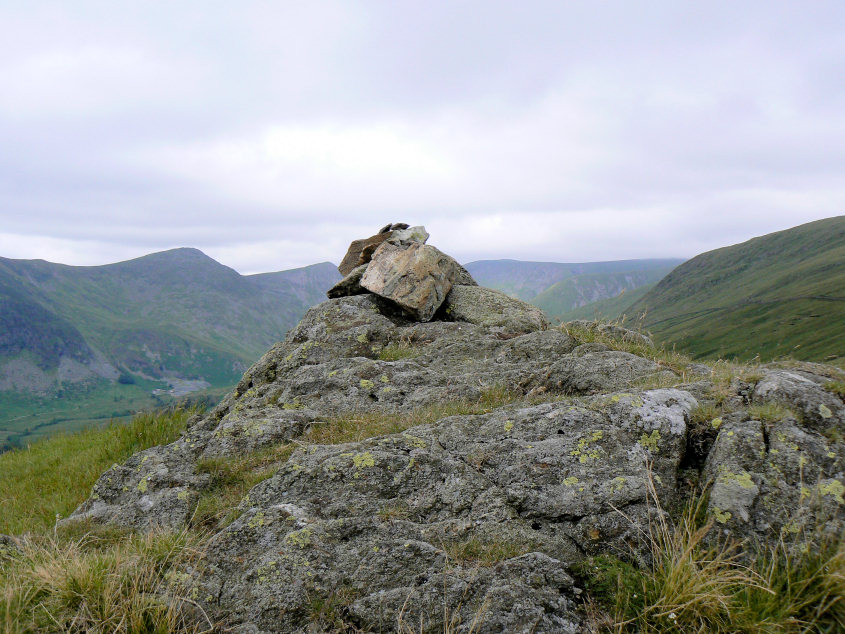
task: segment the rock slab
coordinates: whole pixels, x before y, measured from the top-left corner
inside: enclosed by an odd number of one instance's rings
[[[430,321],[451,289],[457,272],[453,264],[454,260],[434,247],[417,242],[398,244],[384,241],[375,252],[360,282],[362,287],[375,294],[395,302],[412,316],[415,320],[425,322]]]

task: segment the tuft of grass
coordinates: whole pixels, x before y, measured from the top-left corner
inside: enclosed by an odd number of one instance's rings
[[[102,473],[114,463],[121,463],[135,453],[153,446],[169,443],[177,439],[184,429],[187,421],[196,411],[192,409],[173,409],[158,412],[138,414],[127,424],[112,424],[104,428],[93,428],[71,434],[59,435],[34,443],[27,448],[0,454],[0,507],[4,508],[0,516],[0,533],[14,534],[43,531],[54,526],[57,516],[66,516],[90,494],[91,488]]]
[[[11,555],[0,555],[0,629],[10,634],[37,632],[156,633],[209,631],[210,622],[201,625],[182,586],[172,582],[178,567],[196,555],[194,547],[198,538],[184,531],[178,534],[159,532],[132,536],[119,542],[104,546],[100,543],[93,546],[84,539],[66,542],[47,537],[24,541],[19,551]]]
[[[762,404],[756,404],[749,407],[748,412],[749,416],[754,420],[758,420],[764,423],[771,424],[781,421],[787,418],[800,419],[799,415],[793,410],[775,402],[769,402]]]
[[[357,633],[361,631],[347,622],[347,608],[360,596],[360,592],[350,587],[342,587],[332,590],[327,596],[311,599],[309,607],[309,626],[314,627],[319,627],[321,631],[336,634]]]
[[[824,389],[836,395],[840,398],[845,400],[845,381],[828,381],[823,385]]]
[[[450,560],[462,563],[474,563],[481,566],[491,566],[502,561],[531,552],[533,545],[522,540],[514,541],[503,539],[481,539],[473,537],[462,541],[447,543],[443,545],[444,550]]]
[[[659,633],[663,632],[726,633],[746,632],[756,634],[772,633],[839,632],[845,628],[845,537],[839,536],[816,540],[809,538],[802,553],[795,554],[782,543],[767,551],[761,551],[756,558],[743,552],[744,544],[734,541],[717,543],[706,538],[713,525],[704,512],[706,496],[701,495],[689,505],[674,524],[670,524],[660,507],[645,536],[650,545],[651,565],[640,567],[609,555],[587,558],[572,569],[589,592],[590,600],[585,607],[588,617],[605,631]],[[648,496],[656,503],[656,493],[652,482]]]
[[[307,443],[320,444],[339,444],[360,441],[372,437],[397,433],[418,425],[429,424],[446,417],[458,415],[484,414],[511,403],[523,401],[528,402],[536,402],[517,391],[499,385],[485,388],[477,401],[457,400],[434,403],[418,408],[410,412],[395,413],[379,411],[371,411],[343,415],[313,424],[302,440]]]
[[[239,514],[237,508],[242,499],[252,487],[275,474],[279,467],[287,461],[294,449],[294,444],[282,444],[259,450],[246,455],[233,457],[205,459],[198,462],[196,470],[200,473],[206,473],[212,476],[211,485],[200,497],[191,522],[192,526],[213,529],[223,528],[235,520]]]
[[[410,358],[414,358],[422,354],[420,349],[404,339],[397,343],[393,342],[382,348],[378,355],[378,360],[387,361],[395,361]]]
[[[689,357],[676,351],[674,348],[668,349],[662,346],[650,345],[638,338],[627,338],[621,335],[600,330],[599,326],[605,324],[622,326],[622,323],[594,321],[586,325],[569,323],[561,325],[561,329],[572,337],[580,344],[589,343],[600,343],[613,350],[627,352],[654,361],[660,368],[672,371],[686,381],[687,368],[692,362]]]
[[[758,632],[845,632],[845,539],[827,536],[818,538],[808,537],[803,552],[797,555],[780,542],[768,551],[759,555],[755,562],[755,567],[762,579],[761,585],[740,589],[737,598],[741,612],[746,615],[746,621],[752,621],[759,626]]]

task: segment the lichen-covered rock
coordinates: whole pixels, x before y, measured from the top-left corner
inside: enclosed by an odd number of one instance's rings
[[[572,327],[600,333],[625,342],[639,344],[649,347],[655,347],[651,338],[637,331],[625,328],[617,324],[605,323],[587,320],[574,320],[563,324],[564,329]]]
[[[716,522],[742,539],[754,535],[763,542],[782,538],[787,541],[800,540],[818,530],[834,535],[841,534],[845,527],[845,448],[841,435],[836,439],[827,437],[789,418],[773,423],[736,418],[722,422],[715,442],[706,462],[705,476],[712,485],[709,498],[709,510]]]
[[[374,253],[370,262],[360,281],[360,285],[369,291],[394,302],[420,322],[430,321],[452,287],[452,281],[457,275],[453,260],[434,247],[417,242],[409,242],[398,244],[384,242]]]
[[[13,556],[19,554],[21,551],[18,539],[8,535],[0,534],[0,562],[4,556]]]
[[[512,298],[499,291],[479,286],[455,285],[446,297],[442,311],[443,318],[470,323],[487,328],[496,329],[503,334],[522,334],[548,328],[548,321],[541,309],[520,300]]]
[[[666,390],[611,395],[582,402],[558,402],[529,407],[506,407],[487,415],[453,417],[399,434],[347,445],[315,446],[296,451],[276,475],[252,489],[242,505],[244,515],[212,540],[198,583],[198,596],[208,597],[206,608],[228,616],[232,624],[250,623],[262,630],[293,632],[307,625],[311,602],[345,595],[349,617],[356,627],[393,631],[403,610],[409,624],[425,619],[424,631],[443,631],[441,605],[470,622],[478,614],[480,631],[577,631],[573,583],[565,569],[585,553],[609,549],[626,554],[643,539],[634,522],[649,520],[648,486],[653,478],[662,503],[671,501],[684,448],[687,416],[696,401],[684,391]],[[479,571],[477,563],[461,559],[461,544],[500,550],[502,562]]]
[[[764,371],[763,377],[756,385],[753,392],[753,401],[758,402],[774,401],[794,409],[802,418],[804,423],[817,430],[822,431],[834,428],[845,429],[845,403],[836,395],[822,387],[829,378],[799,369],[773,369]]]
[[[94,486],[92,494],[64,523],[86,520],[140,529],[155,527],[177,530],[185,526],[196,505],[200,491],[207,486],[209,477],[195,472],[195,462],[205,442],[197,441],[189,434],[169,445],[154,447],[135,454],[122,465],[114,465],[102,475]]]

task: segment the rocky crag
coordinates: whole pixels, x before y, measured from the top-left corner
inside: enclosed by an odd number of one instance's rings
[[[807,528],[836,534],[843,531],[845,479],[845,403],[827,384],[844,380],[841,371],[821,365],[762,366],[757,374],[722,380],[712,367],[668,362],[644,335],[616,327],[577,322],[552,330],[539,309],[476,284],[456,261],[429,245],[423,228],[391,224],[371,238],[353,243],[341,267],[344,279],[244,376],[237,388],[172,444],[146,450],[102,474],[90,498],[66,522],[111,523],[139,530],[179,529],[195,522],[197,504],[214,496],[217,484],[207,465],[279,450],[277,470],[246,493],[208,542],[202,558],[173,580],[222,629],[239,632],[323,632],[314,614],[327,607],[354,631],[584,632],[583,603],[586,593],[574,575],[574,566],[591,554],[609,553],[638,562],[648,560],[647,527],[657,516],[681,508],[691,493],[690,478],[709,483],[708,512],[720,534],[761,541],[795,537]],[[340,444],[314,443],[314,434],[376,415],[397,431]],[[456,406],[413,426],[421,410],[450,402]]]

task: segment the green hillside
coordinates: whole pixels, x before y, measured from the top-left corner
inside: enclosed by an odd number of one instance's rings
[[[554,316],[582,305],[615,296],[624,289],[628,290],[656,281],[684,260],[678,259],[652,259],[578,263],[528,262],[504,259],[472,262],[464,265],[480,285],[500,290],[512,296],[535,304]]]
[[[643,286],[656,283],[672,270],[677,263],[657,265],[653,268],[615,272],[591,273],[572,276],[554,284],[532,299],[531,303],[543,309],[550,317],[564,320],[569,319],[568,314],[573,310],[593,304],[599,301],[605,301],[616,298],[627,291],[633,291]]]
[[[746,359],[759,355],[764,360],[786,355],[808,360],[822,360],[845,356],[845,216],[838,216],[752,239],[744,243],[704,253],[677,267],[643,298],[630,307],[629,314],[646,314],[643,323],[660,341],[673,343],[680,349],[702,358],[735,357]]]
[[[124,417],[137,410],[162,405],[170,400],[170,389],[192,392],[229,386],[238,381],[244,370],[297,323],[306,310],[324,297],[325,290],[341,277],[332,263],[261,275],[243,276],[194,249],[181,248],[105,266],[75,267],[34,260],[0,259],[0,447],[60,429],[76,428],[84,421]]]
[[[615,321],[624,319],[630,323],[638,317],[629,310],[630,306],[642,298],[656,286],[656,282],[625,291],[621,292],[616,296],[596,301],[562,313],[557,317],[562,321],[568,321],[580,319],[607,321]]]

